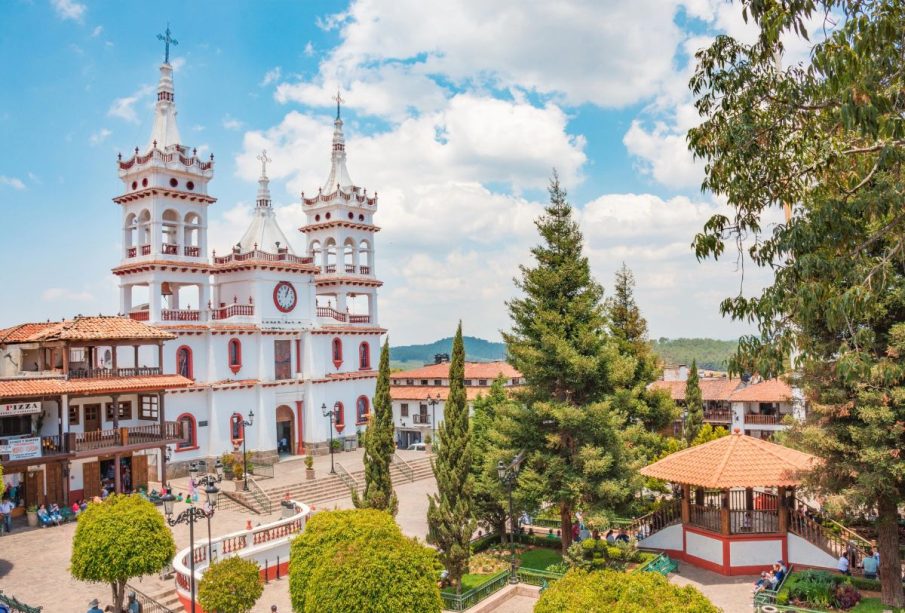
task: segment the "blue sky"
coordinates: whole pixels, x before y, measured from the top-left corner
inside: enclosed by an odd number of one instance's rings
[[[718,31],[750,36],[736,8],[719,0],[666,0],[491,3],[463,0],[435,5],[414,0],[334,2],[190,2],[118,3],[79,0],[9,0],[0,5],[0,74],[5,85],[0,96],[0,211],[5,299],[0,302],[0,325],[117,310],[116,280],[109,271],[120,260],[120,213],[110,199],[118,194],[114,160],[147,142],[162,44],[155,38],[169,23],[179,44],[171,51],[181,134],[185,143],[217,158],[210,242],[221,250],[241,237],[253,205],[258,152],[266,147],[272,159],[272,188],[279,217],[297,252],[305,250],[303,238],[295,230],[302,218],[298,192],[314,192],[327,175],[333,91],[343,88],[350,171],[355,182],[381,194],[376,269],[385,283],[380,299],[380,317],[395,344],[427,341],[450,334],[461,317],[467,332],[495,340],[508,323],[503,301],[515,294],[511,279],[537,239],[532,221],[542,208],[550,168],[557,167],[578,211],[594,272],[606,288],[623,259],[636,272],[638,301],[649,321],[652,336],[735,336],[746,329],[719,317],[718,299],[738,291],[741,279],[733,262],[697,264],[688,246],[695,232],[720,205],[699,191],[701,168],[684,149],[684,133],[696,120],[687,90],[690,55]],[[756,290],[769,277],[756,273],[746,276],[745,293]]]

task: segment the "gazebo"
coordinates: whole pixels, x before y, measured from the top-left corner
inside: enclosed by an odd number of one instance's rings
[[[636,521],[634,527],[643,547],[665,550],[672,556],[697,566],[727,575],[752,574],[765,569],[779,560],[815,567],[833,567],[835,560],[823,534],[814,534],[810,520],[793,511],[796,507],[795,488],[800,484],[800,474],[815,467],[816,458],[808,454],[737,432],[716,440],[675,453],[642,469],[641,474],[680,485],[679,499]]]

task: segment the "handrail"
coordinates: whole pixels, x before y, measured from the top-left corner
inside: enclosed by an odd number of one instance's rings
[[[163,370],[159,367],[141,367],[137,368],[131,367],[129,368],[70,368],[68,375],[70,379],[99,378],[135,377],[161,375]]]
[[[856,532],[850,529],[838,522],[829,518],[821,520],[824,522],[828,522],[840,530],[850,542],[854,541],[856,545],[860,547],[866,554],[868,550],[873,549],[873,544]],[[813,511],[817,511],[815,509],[801,499],[797,497],[795,499],[797,505],[805,507]]]
[[[835,557],[846,555],[849,559],[850,564],[854,567],[860,563],[861,559],[866,553],[864,546],[839,536],[819,523],[805,516],[796,513],[792,513],[789,520],[789,531],[803,538],[809,542],[823,549]]]
[[[394,452],[391,458],[392,462],[398,466],[399,466],[401,471],[408,476],[410,482],[414,482],[414,469],[409,463],[396,453]]]
[[[654,533],[680,521],[681,517],[680,500],[673,500],[658,509],[638,518],[634,519],[629,525],[629,533],[635,536],[640,536],[641,539],[646,538]]]
[[[126,588],[126,592],[134,592],[136,595],[136,599],[142,606],[142,613],[177,613],[172,609],[171,609],[149,596],[145,594],[131,584],[127,583]]]
[[[351,475],[341,463],[337,462],[336,461],[335,466],[337,469],[337,474],[342,482],[346,485],[352,490],[357,492],[359,488],[357,480]]]
[[[444,610],[461,611],[465,611],[494,593],[498,591],[508,584],[510,572],[504,569],[480,585],[460,594],[445,592],[440,591]]]
[[[249,490],[255,500],[266,514],[270,514],[272,511],[272,501],[265,491],[264,491],[253,477],[248,476],[248,481],[252,486]]]
[[[20,601],[14,597],[4,595],[0,589],[0,602],[9,606],[11,611],[22,613],[41,613],[43,606],[32,607]]]
[[[225,256],[214,256],[214,264],[228,264],[234,262],[241,262],[251,260],[256,260],[276,262],[287,262],[297,264],[313,264],[313,258],[293,255],[286,252],[275,253],[267,252],[256,248],[246,252],[238,253],[234,252]]]

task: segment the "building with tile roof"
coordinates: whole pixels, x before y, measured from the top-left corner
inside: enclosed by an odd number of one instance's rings
[[[391,375],[391,394],[393,409],[393,418],[396,430],[397,446],[404,448],[423,441],[426,434],[434,435],[436,428],[443,420],[444,410],[449,391],[449,364],[446,360],[405,371],[396,372]],[[524,384],[522,374],[505,361],[465,362],[464,373],[467,400],[470,404],[481,395],[486,395],[495,379],[500,376],[504,377],[506,389],[512,390]]]

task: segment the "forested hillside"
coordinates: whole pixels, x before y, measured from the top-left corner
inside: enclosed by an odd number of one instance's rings
[[[675,339],[661,338],[653,341],[653,348],[666,365],[691,364],[692,359],[696,359],[698,367],[705,369],[723,370],[727,368],[729,358],[737,348],[737,340],[723,340],[703,338],[679,338]]]

